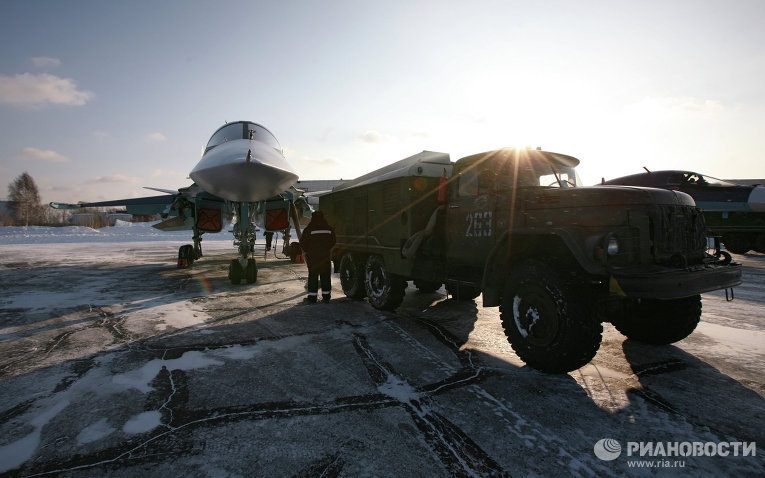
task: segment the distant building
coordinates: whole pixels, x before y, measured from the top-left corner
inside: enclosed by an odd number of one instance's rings
[[[294,187],[307,193],[314,193],[322,191],[330,191],[334,187],[346,181],[339,178],[339,180],[300,180],[295,183]]]
[[[97,228],[107,226],[114,226],[117,220],[131,222],[133,218],[132,214],[122,213],[96,213],[80,213],[72,214],[68,217],[67,221],[70,225],[92,227]]]

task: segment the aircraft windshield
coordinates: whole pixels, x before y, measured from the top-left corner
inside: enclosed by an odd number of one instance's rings
[[[722,186],[735,186],[735,184],[722,180],[709,176],[705,176],[695,173],[684,173],[683,175],[686,183],[691,184],[703,185]]]
[[[216,146],[228,141],[243,139],[251,139],[263,142],[280,151],[282,148],[274,136],[265,128],[255,123],[249,122],[236,122],[225,125],[213,134],[208,143],[205,149],[205,153]]]

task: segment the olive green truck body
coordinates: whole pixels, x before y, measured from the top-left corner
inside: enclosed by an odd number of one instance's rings
[[[733,287],[741,282],[741,268],[721,251],[707,252],[704,218],[689,195],[676,191],[620,186],[579,187],[575,167],[580,161],[570,156],[535,150],[504,149],[468,156],[452,164],[447,154],[426,151],[342,185],[320,198],[319,206],[338,235],[333,255],[345,295],[359,299],[365,297],[377,308],[391,310],[399,305],[409,280],[422,292],[432,292],[443,286],[457,300],[472,300],[481,294],[484,307],[501,306],[503,327],[516,353],[531,366],[549,372],[567,372],[588,363],[599,347],[603,321],[609,321],[631,338],[652,343],[671,343],[693,332],[701,312],[700,293]]]

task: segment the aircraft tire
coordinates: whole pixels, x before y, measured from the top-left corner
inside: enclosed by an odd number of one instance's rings
[[[194,260],[193,246],[187,244],[179,247],[178,258],[178,268],[188,268],[193,264]]]
[[[246,268],[244,272],[246,282],[249,284],[255,283],[257,279],[257,275],[258,271],[256,262],[253,258],[248,259]]]
[[[633,300],[623,313],[613,318],[612,322],[616,329],[631,340],[654,345],[667,345],[681,340],[692,334],[699,322],[702,311],[701,296],[697,295],[691,297],[668,300],[645,299],[639,300]]]
[[[538,370],[549,373],[566,373],[577,369],[590,362],[597,352],[601,342],[602,326],[592,308],[592,302],[574,286],[565,282],[555,270],[538,261],[529,260],[514,268],[505,284],[500,310],[502,325],[509,342],[516,353],[526,364]]]
[[[299,242],[293,242],[289,244],[288,252],[291,262],[296,262],[296,259],[299,254],[302,254],[302,249]]]
[[[241,265],[238,259],[233,259],[229,266],[229,271],[228,276],[232,284],[236,285],[240,284],[243,272]]]

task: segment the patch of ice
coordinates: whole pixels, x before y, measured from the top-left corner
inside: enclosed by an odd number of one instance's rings
[[[32,457],[40,441],[40,432],[38,429],[21,439],[4,446],[0,447],[0,474],[16,468]]]
[[[255,354],[254,348],[250,347],[244,347],[240,345],[233,345],[219,351],[219,354],[226,358],[234,360],[248,360],[254,358]]]
[[[747,349],[752,352],[765,354],[765,332],[758,330],[751,330],[728,327],[722,325],[701,321],[697,327],[696,332],[699,332],[717,341],[731,346],[736,350]]]
[[[404,403],[410,403],[419,400],[421,395],[410,385],[404,381],[390,374],[385,384],[378,386],[378,390],[385,395]]]
[[[16,468],[31,458],[39,445],[42,428],[71,403],[67,399],[59,402],[31,420],[30,424],[34,427],[34,431],[28,435],[12,443],[0,447],[0,474]]]
[[[107,418],[104,418],[84,428],[78,435],[76,439],[79,445],[97,441],[113,433],[116,429],[110,426],[109,426]]]
[[[163,366],[170,370],[183,370],[185,371],[223,365],[223,362],[207,356],[205,353],[198,351],[190,351],[185,353],[177,359],[164,360],[156,359],[148,362],[139,369],[117,375],[112,378],[113,383],[124,386],[127,388],[135,388],[144,393],[150,392],[152,388],[149,384],[158,374]]]
[[[161,305],[151,308],[142,310],[141,313],[146,313],[148,317],[160,317],[166,328],[178,328],[201,327],[206,325],[204,318],[210,317],[206,314],[194,309],[194,304],[190,302],[181,301]],[[194,315],[202,314],[202,318]]]
[[[161,424],[161,413],[158,411],[146,411],[148,412],[143,412],[132,417],[125,423],[122,429],[126,434],[136,434],[148,432],[155,428]]]

